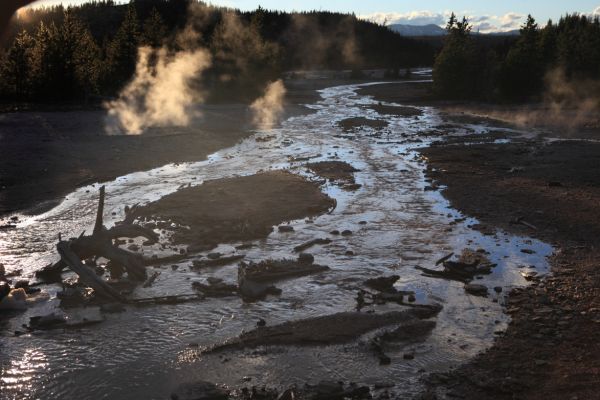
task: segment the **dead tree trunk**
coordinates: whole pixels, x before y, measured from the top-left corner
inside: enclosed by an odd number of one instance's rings
[[[64,263],[73,271],[78,274],[80,280],[83,284],[93,288],[96,295],[106,298],[110,300],[115,300],[123,303],[125,300],[118,291],[109,285],[89,267],[83,264],[77,255],[71,249],[69,242],[65,241],[60,241],[57,246],[57,249]]]
[[[75,272],[79,274],[77,270],[82,271],[79,265],[74,265],[74,258],[78,258],[80,265],[82,260],[92,257],[102,257],[123,267],[127,272],[130,279],[141,281],[146,279],[145,261],[141,256],[113,245],[113,239],[125,237],[145,237],[149,243],[155,243],[159,237],[153,230],[129,223],[117,225],[108,230],[103,224],[103,217],[105,193],[105,189],[103,185],[100,189],[100,194],[95,224],[92,235],[87,236],[83,233],[77,238],[59,242],[59,252],[61,260],[38,271],[37,276],[49,280],[60,280],[60,275],[63,269],[67,266]],[[65,253],[68,247],[69,252]],[[69,257],[64,256],[69,253]]]

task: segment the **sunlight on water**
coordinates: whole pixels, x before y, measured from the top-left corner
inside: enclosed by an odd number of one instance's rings
[[[252,377],[252,384],[282,387],[327,379],[352,381],[369,384],[393,381],[399,394],[417,392],[420,371],[442,370],[464,361],[490,345],[495,332],[504,329],[508,320],[502,311],[503,295],[491,291],[487,298],[466,295],[462,283],[422,276],[415,266],[432,268],[436,260],[453,250],[457,254],[466,248],[489,253],[489,260],[497,265],[491,274],[476,282],[491,288],[499,285],[506,290],[527,284],[523,274],[548,272],[546,258],[553,250],[548,244],[499,232],[487,237],[470,227],[477,222],[452,209],[438,191],[427,191],[424,173],[426,163],[415,150],[445,136],[484,133],[494,127],[460,126],[443,132],[438,128],[444,121],[432,107],[417,107],[422,115],[411,117],[380,115],[371,107],[378,102],[357,92],[361,85],[348,85],[321,90],[322,100],[310,106],[315,113],[288,119],[279,128],[260,132],[234,147],[220,151],[201,162],[167,166],[124,176],[106,184],[105,221],[110,224],[123,218],[123,206],[154,201],[184,185],[197,185],[210,179],[252,174],[263,170],[283,168],[311,177],[304,166],[306,161],[343,160],[360,170],[354,175],[361,189],[349,192],[329,182],[322,189],[338,201],[334,212],[309,220],[290,221],[295,230],[287,234],[276,231],[245,252],[247,261],[293,256],[292,247],[316,237],[331,237],[332,244],[310,248],[316,262],[331,267],[328,273],[281,282],[282,296],[246,305],[238,297],[213,299],[196,303],[149,307],[129,307],[126,313],[106,315],[103,323],[79,330],[38,332],[12,338],[12,333],[32,315],[39,315],[42,306],[36,306],[1,326],[4,333],[0,339],[1,391],[19,399],[26,394],[32,398],[123,399],[164,399],[180,381],[207,380],[236,387],[243,386],[242,376]],[[397,289],[415,291],[418,303],[441,303],[444,307],[437,319],[437,326],[427,341],[389,348],[392,365],[382,367],[362,341],[341,346],[269,349],[233,352],[223,357],[201,354],[202,349],[255,327],[257,319],[264,318],[269,324],[351,310],[355,307],[356,292],[366,278],[398,273]],[[22,268],[27,275],[56,259],[54,245],[59,232],[71,237],[91,228],[95,215],[97,184],[72,192],[62,204],[42,215],[31,217],[10,234],[0,233],[0,262],[11,268]],[[190,283],[211,276],[221,278],[227,283],[236,283],[236,265],[196,273],[189,268],[193,258],[180,263],[176,272],[166,265],[153,287],[135,290],[138,297],[191,293]],[[390,125],[380,130],[365,127],[344,132],[337,123],[352,116],[386,120]],[[222,244],[217,250],[223,253],[235,252],[234,244]],[[346,237],[328,235],[334,229],[354,232]],[[411,363],[401,360],[405,350],[417,354]],[[378,311],[397,310],[399,305],[374,306]],[[255,139],[273,135],[269,142]]]

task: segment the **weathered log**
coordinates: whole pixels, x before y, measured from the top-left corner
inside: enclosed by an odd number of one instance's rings
[[[73,252],[68,241],[60,241],[57,245],[57,249],[64,263],[73,271],[77,273],[82,283],[94,289],[95,293],[100,296],[113,300],[123,302],[124,300],[123,296],[117,291],[109,285],[90,268],[82,263],[78,255]]]
[[[118,225],[108,230],[103,224],[103,217],[105,194],[105,187],[101,186],[100,191],[97,213],[92,235],[86,237],[83,232],[78,238],[74,238],[68,241],[70,252],[80,260],[92,257],[103,257],[124,268],[131,279],[142,281],[146,279],[145,262],[141,256],[113,245],[112,240],[121,237],[144,237],[154,244],[158,239],[158,235],[152,230],[136,225],[126,224]],[[39,278],[55,281],[60,280],[60,274],[67,265],[64,258],[55,264],[47,266],[36,274]]]
[[[440,305],[422,305],[408,310],[377,314],[354,312],[346,312],[286,322],[278,325],[263,327],[243,333],[238,338],[233,338],[209,348],[206,352],[215,352],[227,349],[233,349],[254,348],[260,346],[284,345],[307,346],[340,344],[349,342],[368,332],[387,326],[413,323],[417,320],[431,318],[438,314],[441,309]]]
[[[332,240],[327,238],[317,238],[304,243],[294,247],[294,252],[301,252],[315,245],[319,245],[328,244],[332,242]]]
[[[247,279],[256,282],[275,282],[287,279],[301,277],[327,271],[331,268],[316,264],[307,264],[294,260],[285,259],[277,260],[268,259],[257,263],[252,262],[248,263],[240,263],[238,271],[238,278]]]

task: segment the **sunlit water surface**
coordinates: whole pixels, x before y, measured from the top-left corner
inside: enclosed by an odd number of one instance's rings
[[[12,335],[32,316],[45,314],[58,306],[55,298],[0,323],[0,399],[165,399],[180,382],[204,380],[235,387],[257,385],[283,388],[293,384],[315,383],[324,379],[369,384],[394,384],[392,391],[407,396],[420,390],[418,379],[424,372],[444,370],[468,359],[491,344],[495,333],[504,329],[508,318],[502,313],[503,294],[510,288],[527,284],[523,275],[532,271],[542,274],[547,270],[546,258],[553,249],[544,243],[499,232],[494,236],[485,236],[469,227],[477,221],[462,218],[436,191],[425,191],[424,162],[414,150],[446,135],[481,133],[497,128],[475,125],[435,128],[443,123],[435,108],[418,107],[424,113],[418,117],[382,116],[367,107],[377,101],[356,93],[361,85],[348,85],[321,90],[322,100],[311,106],[315,113],[288,119],[277,129],[263,132],[211,156],[206,161],[176,165],[131,174],[106,183],[107,196],[105,213],[108,226],[123,217],[123,206],[156,200],[183,185],[196,185],[205,180],[251,174],[267,169],[287,169],[309,176],[302,160],[345,160],[361,171],[355,174],[361,189],[348,192],[331,183],[322,189],[338,201],[335,211],[309,221],[292,221],[295,231],[287,234],[276,231],[245,252],[248,260],[293,256],[292,247],[316,237],[333,238],[331,245],[311,247],[317,263],[331,266],[330,272],[279,283],[283,295],[247,305],[236,297],[180,304],[127,309],[123,314],[107,314],[103,323],[76,330],[39,331],[17,337]],[[394,274],[401,275],[396,288],[417,291],[417,302],[443,304],[435,330],[424,342],[390,346],[385,350],[392,360],[391,365],[383,367],[365,344],[370,335],[346,346],[265,348],[212,355],[201,355],[201,348],[254,328],[259,317],[271,324],[354,309],[357,290],[366,278]],[[26,217],[15,231],[0,232],[0,260],[9,270],[20,267],[26,277],[56,258],[54,246],[59,232],[72,237],[92,227],[97,203],[97,185],[78,189],[52,210],[40,216]],[[424,277],[414,266],[433,268],[435,261],[452,250],[459,254],[465,248],[488,250],[491,261],[498,264],[493,273],[476,282],[490,287],[488,298],[465,295],[462,283]],[[192,293],[191,283],[214,275],[235,284],[236,264],[197,273],[189,270],[193,256],[174,271],[167,265],[152,288],[136,290],[136,297]],[[364,127],[353,132],[343,132],[337,123],[351,116],[388,120],[389,126],[379,131]],[[333,229],[354,231],[351,237],[329,235]],[[232,253],[237,242],[220,246],[220,252]],[[378,306],[377,311],[402,309],[399,305]],[[502,296],[490,289],[496,285],[505,288]],[[415,353],[414,361],[402,358],[405,352]],[[58,287],[45,288],[53,298]],[[269,135],[275,136],[268,142],[255,140]],[[520,251],[525,248],[536,251],[531,255]]]

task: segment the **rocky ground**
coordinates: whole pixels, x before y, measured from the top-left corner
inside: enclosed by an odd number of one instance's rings
[[[427,85],[405,84],[398,91],[398,84],[365,87],[360,93],[372,95],[376,100],[415,105],[432,105],[443,111],[443,117],[450,124],[484,123],[499,127],[531,128],[541,134],[530,139],[518,138],[500,130],[484,135],[470,135],[460,138],[449,138],[422,151],[429,164],[427,174],[434,188],[441,188],[453,207],[481,221],[475,228],[491,234],[497,228],[516,234],[535,237],[552,244],[556,250],[551,260],[552,276],[542,279],[534,279],[531,286],[523,290],[514,290],[507,296],[507,312],[513,317],[507,331],[497,338],[493,347],[467,364],[450,373],[433,375],[425,380],[429,388],[422,399],[597,399],[600,386],[600,195],[600,143],[600,132],[597,114],[583,114],[577,109],[552,109],[542,104],[501,106],[484,104],[446,102],[434,100]],[[559,141],[544,140],[543,136],[564,139]],[[512,143],[499,143],[499,139],[511,139]]]
[[[428,176],[438,184],[446,186],[443,192],[455,208],[480,219],[479,229],[485,232],[495,227],[517,234],[533,236],[553,244],[557,250],[551,260],[553,276],[536,280],[525,290],[514,290],[508,295],[507,312],[513,317],[508,330],[498,338],[491,349],[468,364],[451,373],[431,376],[428,381],[431,390],[423,398],[504,399],[596,399],[600,378],[600,267],[598,247],[600,240],[600,143],[572,141],[547,142],[539,140],[518,141],[511,144],[487,144],[464,146],[459,143],[441,144],[422,151],[429,160]]]

